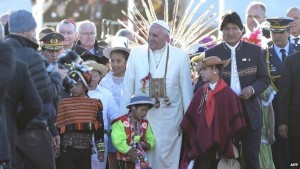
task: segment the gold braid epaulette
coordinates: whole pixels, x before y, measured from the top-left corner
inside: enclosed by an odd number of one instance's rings
[[[270,66],[270,54],[269,49],[264,50],[266,51],[266,58],[265,56],[266,60],[268,74],[271,80],[271,85],[274,89],[274,90],[278,92],[279,91],[276,87],[274,83],[275,79],[281,77],[279,76],[273,76],[271,75]]]

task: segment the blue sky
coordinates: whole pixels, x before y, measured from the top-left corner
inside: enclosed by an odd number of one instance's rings
[[[2,14],[8,12],[8,10],[13,10],[24,9],[28,11],[31,11],[32,9],[32,5],[31,0],[0,0],[0,14]]]
[[[270,17],[281,16],[285,16],[286,13],[288,9],[294,6],[299,7],[300,9],[300,1],[298,0],[257,0],[257,1],[265,3],[267,8],[267,16]],[[238,13],[245,24],[245,14],[247,5],[253,0],[221,0],[224,1],[224,11],[230,10]],[[206,9],[211,5],[214,5],[214,9],[218,14],[218,10],[220,6],[219,3],[220,0],[206,0],[206,2],[202,5],[201,9],[203,9],[202,11]],[[199,2],[201,0],[195,0]],[[222,15],[221,12],[220,15]]]
[[[300,7],[300,0],[257,0],[264,3],[265,3],[267,7],[267,16],[271,17],[278,16],[285,16],[286,11],[292,6],[296,6]],[[236,11],[240,16],[244,23],[245,19],[245,11],[247,6],[252,0],[222,0],[223,1],[224,1],[224,11],[229,10]],[[6,12],[9,8],[14,9],[18,9],[22,8],[31,11],[31,1],[29,0],[0,0],[0,13]],[[206,0],[206,1],[200,8],[199,13],[204,10],[208,8],[210,5],[214,5],[214,8],[215,12],[218,12],[219,6],[219,2],[220,0]],[[186,0],[186,3],[190,2],[190,0]],[[195,2],[199,2],[201,0],[195,0]],[[182,2],[185,0],[179,0]]]

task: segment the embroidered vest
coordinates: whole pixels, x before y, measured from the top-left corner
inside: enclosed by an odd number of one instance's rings
[[[129,116],[127,115],[123,115],[125,116],[121,116],[118,120],[120,120],[124,126],[125,132],[126,132],[126,136],[127,144],[129,145],[133,145],[134,141],[132,135],[134,131],[132,131],[132,125],[134,124],[130,124],[129,120]],[[140,139],[141,141],[145,141],[145,137],[146,131],[148,127],[148,121],[144,119],[143,118],[140,122],[141,126],[139,126],[141,129],[141,135]],[[126,154],[120,153],[122,152],[117,151],[116,154],[117,159],[119,160],[126,161],[130,161],[130,157]]]

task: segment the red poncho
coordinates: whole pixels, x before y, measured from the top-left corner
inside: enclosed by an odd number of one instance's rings
[[[243,116],[241,104],[239,98],[227,85],[221,78],[217,84],[214,90],[208,92],[206,84],[196,92],[182,121],[181,126],[184,134],[183,138],[181,162],[180,167],[187,165],[189,161],[202,155],[212,147],[222,155],[228,158],[234,158],[234,153],[232,143],[233,139],[237,136],[240,130],[246,126]],[[211,105],[215,105],[212,109]],[[206,112],[209,110],[214,112]],[[211,117],[212,121],[210,122]]]

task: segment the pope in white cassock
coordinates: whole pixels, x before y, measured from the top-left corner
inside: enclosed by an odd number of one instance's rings
[[[191,77],[189,65],[189,57],[184,51],[168,44],[167,42],[169,38],[169,26],[164,21],[158,20],[151,24],[148,37],[148,45],[139,46],[131,50],[126,69],[124,80],[124,92],[122,96],[122,106],[125,107],[129,102],[132,95],[143,94],[149,95],[150,88],[149,85],[150,79],[161,78],[165,78],[166,84],[165,82],[166,91],[164,92],[167,99],[157,97],[152,100],[156,102],[156,106],[149,110],[147,114],[147,118],[151,126],[156,140],[156,144],[154,149],[147,152],[148,159],[153,169],[177,169],[179,165],[180,152],[182,140],[181,135],[178,134],[178,129],[183,117],[184,113],[188,107],[193,95]]]

